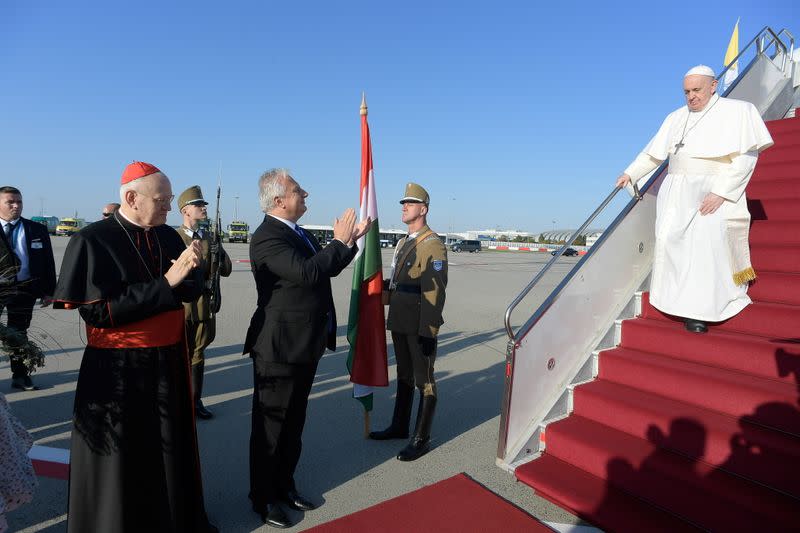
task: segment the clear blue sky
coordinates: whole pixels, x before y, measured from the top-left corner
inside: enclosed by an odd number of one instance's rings
[[[5,0],[0,7],[0,182],[21,188],[27,217],[38,215],[42,204],[46,215],[98,218],[102,205],[117,198],[122,167],[135,158],[157,164],[171,179],[175,195],[193,183],[201,185],[207,198],[213,196],[220,162],[223,175],[223,222],[231,221],[237,194],[239,217],[258,224],[257,177],[269,167],[287,166],[310,193],[304,224],[327,224],[347,206],[357,206],[360,153],[359,105],[362,90],[367,96],[382,227],[400,227],[398,201],[408,180],[426,185],[432,197],[430,224],[440,231],[498,227],[536,231],[577,226],[611,189],[613,180],[655,131],[666,113],[682,104],[681,77],[689,67],[703,62],[719,70],[735,20],[741,16],[740,45],[746,44],[761,27],[787,28],[800,38],[800,10],[790,2],[551,2],[540,8],[536,2],[303,2],[108,2]],[[168,222],[178,224],[177,210]]]

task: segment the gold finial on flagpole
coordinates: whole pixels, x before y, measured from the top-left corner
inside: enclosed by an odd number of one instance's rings
[[[368,114],[367,110],[367,106],[364,92],[362,92],[362,100],[360,108],[360,115],[364,116]]]

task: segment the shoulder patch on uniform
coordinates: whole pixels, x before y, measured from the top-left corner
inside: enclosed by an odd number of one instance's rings
[[[432,266],[435,271],[441,271],[445,262],[442,260],[433,260],[432,262]]]
[[[433,234],[424,239],[422,242],[426,242],[432,240],[440,240],[438,236],[439,235]]]

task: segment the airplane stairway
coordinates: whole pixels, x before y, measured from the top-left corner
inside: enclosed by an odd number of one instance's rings
[[[515,475],[540,495],[607,531],[784,531],[800,529],[800,117],[767,122],[776,144],[762,154],[746,191],[753,220],[750,233],[752,262],[759,276],[748,291],[754,303],[730,320],[710,327],[704,335],[686,332],[680,320],[663,314],[648,304],[648,293],[640,293],[638,317],[621,321],[621,341],[617,347],[599,352],[597,379],[573,388],[572,415],[547,425],[539,436],[545,450],[539,458],[516,467]]]

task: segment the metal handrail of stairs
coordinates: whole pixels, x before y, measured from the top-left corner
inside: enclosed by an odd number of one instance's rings
[[[580,369],[584,367],[590,355],[607,336],[615,321],[629,305],[635,291],[644,284],[652,267],[652,254],[654,247],[655,198],[668,166],[666,160],[645,180],[641,190],[635,189],[634,196],[622,209],[587,253],[573,266],[520,328],[515,333],[511,324],[512,313],[528,294],[540,283],[567,249],[609,205],[622,188],[616,186],[587,219],[511,302],[504,313],[504,327],[508,337],[504,391],[502,402],[497,454],[497,464],[512,471],[515,465],[536,455],[538,443],[534,442],[536,429],[559,400]],[[783,77],[790,76],[794,39],[787,29],[776,32],[765,26],[716,77],[722,79],[731,66],[755,48],[755,56],[722,95],[733,96],[753,102],[765,118],[778,118],[769,107],[775,94],[752,93],[743,80],[764,76],[765,68],[777,69]],[[549,318],[548,313],[565,293],[566,288],[581,284],[570,296],[566,305],[574,322],[581,322],[586,330],[580,340],[565,338],[557,321]],[[515,377],[522,362],[522,373],[553,374],[553,378],[530,378],[524,385],[525,401],[536,394],[539,405],[530,405],[521,417],[511,412]],[[592,286],[592,280],[605,282],[600,266],[604,263],[617,267],[616,280],[602,287]],[[534,351],[535,357],[543,353],[542,361],[521,361],[518,357],[521,349]],[[535,347],[525,346],[536,325],[543,326]],[[575,357],[562,356],[559,350],[571,351]],[[582,305],[595,306],[590,313],[584,312]],[[780,37],[784,35],[790,40],[788,46]],[[773,67],[763,67],[764,62],[772,63]],[[767,53],[773,45],[775,49],[771,56]],[[513,425],[514,435],[509,434]]]

